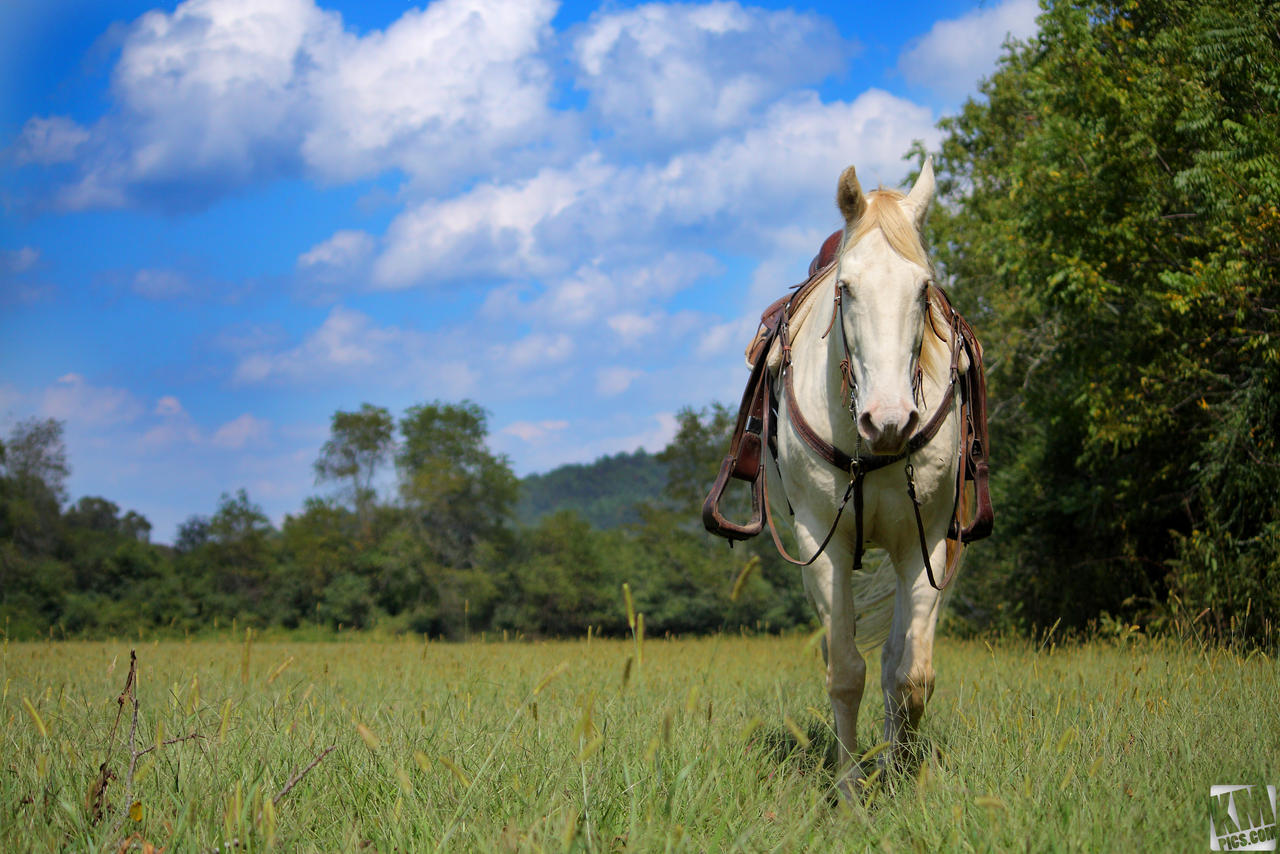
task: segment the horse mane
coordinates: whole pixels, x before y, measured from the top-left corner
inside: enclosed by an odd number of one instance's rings
[[[867,205],[848,240],[838,251],[842,252],[873,231],[879,229],[892,249],[907,261],[917,264],[933,275],[933,267],[916,226],[899,204],[907,196],[895,190],[880,188],[865,195]],[[934,334],[926,334],[921,347],[920,364],[925,373],[938,384],[945,383],[950,370],[950,320],[931,292],[928,303],[929,313],[925,324]],[[815,287],[803,294],[788,322],[793,337],[797,335],[820,303],[825,306],[830,304],[814,298],[819,289]],[[781,363],[781,350],[775,347],[769,355],[769,369],[775,372]],[[823,278],[828,281],[835,271],[833,266]],[[749,366],[752,346],[747,347]]]
[[[899,203],[907,197],[903,193],[889,189],[881,188],[868,194],[866,209],[856,224],[853,233],[848,242],[848,246],[852,246],[873,230],[880,229],[892,249],[905,259],[932,272],[932,266],[918,231]]]
[[[876,229],[882,233],[891,249],[909,262],[919,265],[933,275],[933,267],[915,224],[899,203],[907,197],[902,193],[892,189],[880,188],[866,195],[867,203],[866,208],[856,224],[846,246],[851,246]],[[931,293],[928,303],[929,315],[926,319],[926,327],[932,330],[933,336],[926,335],[921,347],[920,362],[922,369],[936,382],[944,382],[950,369],[950,324],[941,307]]]

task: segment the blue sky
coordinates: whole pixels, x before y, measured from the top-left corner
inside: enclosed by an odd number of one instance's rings
[[[179,4],[20,1],[0,8],[0,431],[31,415],[65,420],[72,496],[101,495],[148,516],[163,542],[189,514],[212,512],[220,494],[243,487],[277,521],[320,492],[311,468],[334,411],[374,402],[398,415],[416,402],[470,398],[491,412],[491,443],[521,475],[624,450],[663,448],[680,407],[735,400],[745,376],[741,352],[761,307],[800,277],[821,239],[839,224],[832,198],[838,171],[853,162],[865,185],[898,185],[910,167],[901,158],[915,138],[936,146],[938,119],[955,110],[993,68],[1005,37],[1034,34],[1035,2],[763,3],[556,3],[551,0],[437,0],[429,4],[295,0],[194,0]]]

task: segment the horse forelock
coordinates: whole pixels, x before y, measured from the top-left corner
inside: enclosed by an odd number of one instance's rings
[[[874,231],[879,230],[892,250],[909,262],[921,266],[932,275],[932,265],[914,221],[902,208],[900,202],[907,197],[898,191],[881,188],[866,195],[867,205],[845,245],[846,250]],[[928,301],[929,316],[926,320],[926,334],[922,343],[920,358],[921,367],[937,382],[943,382],[950,369],[950,324],[940,305],[931,295]]]
[[[854,245],[871,232],[878,229],[883,235],[891,248],[906,260],[931,270],[931,264],[919,233],[913,221],[902,209],[899,203],[907,197],[898,191],[881,188],[866,195],[867,206],[854,228],[853,234],[846,244],[846,249]]]

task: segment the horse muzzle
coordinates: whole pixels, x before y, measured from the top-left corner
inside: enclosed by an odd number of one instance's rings
[[[873,404],[862,411],[857,419],[857,428],[873,454],[880,455],[894,455],[902,451],[919,423],[919,412],[914,406],[903,403],[888,406],[877,404]]]

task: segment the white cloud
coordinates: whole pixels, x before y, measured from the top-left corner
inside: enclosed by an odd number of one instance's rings
[[[649,336],[655,333],[659,327],[660,316],[656,314],[621,313],[608,318],[606,323],[624,345],[633,345],[641,339]]]
[[[653,256],[694,227],[717,230],[716,241],[758,248],[760,236],[819,215],[834,223],[834,186],[840,171],[853,161],[867,186],[895,181],[908,170],[901,157],[915,138],[934,144],[939,136],[931,110],[879,90],[868,90],[850,103],[824,103],[811,94],[774,105],[754,126],[705,148],[680,152],[661,162],[622,166],[608,163],[596,152],[568,167],[546,167],[530,178],[505,184],[488,183],[446,200],[428,200],[398,215],[386,232],[383,252],[374,264],[375,280],[389,288],[465,277],[548,278],[598,258],[616,258],[621,251]]]
[[[374,238],[366,232],[355,230],[342,230],[335,233],[328,239],[313,247],[298,258],[298,266],[303,269],[328,269],[343,270],[348,269],[364,261],[373,251],[375,244]]]
[[[43,391],[40,410],[42,415],[68,421],[73,425],[99,427],[132,422],[143,412],[143,406],[125,389],[89,385],[82,375],[69,372]]]
[[[270,422],[246,413],[218,427],[212,436],[211,443],[218,447],[236,450],[240,450],[251,444],[259,444],[266,440],[270,433]]]
[[[185,414],[185,410],[177,397],[169,395],[160,398],[157,402],[154,412],[154,414],[165,417],[170,417]]]
[[[450,199],[426,201],[398,215],[385,233],[385,249],[374,266],[376,283],[389,288],[409,286],[418,282],[480,276],[535,277],[565,269],[558,245],[549,242],[539,233],[543,225],[568,210],[588,204],[617,171],[593,154],[582,159],[568,169],[546,167],[530,178],[503,185],[489,182]]]
[[[177,397],[172,395],[159,397],[152,414],[161,418],[160,423],[147,430],[139,440],[139,445],[144,452],[159,450],[175,444],[197,445],[203,441],[203,435]]]
[[[504,365],[517,372],[523,372],[561,363],[568,359],[574,353],[574,340],[567,334],[530,333],[508,344],[502,343],[494,345],[490,350],[491,361],[498,365]]]
[[[638,370],[619,366],[613,366],[600,369],[596,371],[596,393],[602,397],[613,397],[626,391],[635,379],[643,376],[643,372]]]
[[[433,185],[447,184],[454,171],[472,171],[494,151],[519,146],[538,138],[549,120],[550,71],[537,54],[558,5],[550,0],[437,0],[423,9],[412,9],[384,31],[376,31],[360,38],[346,35],[332,44],[308,82],[318,108],[315,123],[307,130],[302,146],[303,157],[316,172],[330,180],[344,180],[379,173],[392,164]]]
[[[898,69],[909,82],[925,87],[946,98],[957,100],[976,92],[978,80],[992,73],[1005,41],[1009,38],[1025,40],[1037,32],[1036,18],[1040,11],[1037,0],[1005,0],[997,5],[981,7],[959,18],[940,21],[934,24],[928,33],[904,52],[899,60]]]
[[[134,293],[147,299],[157,300],[170,299],[190,294],[195,290],[185,275],[171,270],[157,269],[142,269],[135,274],[130,284],[130,288]]]
[[[9,275],[17,275],[25,273],[32,269],[40,259],[41,253],[39,249],[31,246],[25,246],[18,249],[0,251],[0,274]]]
[[[89,139],[90,133],[70,118],[63,116],[33,117],[26,122],[15,146],[15,160],[20,165],[30,163],[48,165],[70,161],[74,159],[80,146]]]
[[[557,419],[534,422],[528,421],[519,421],[506,425],[498,433],[514,436],[526,442],[537,442],[542,441],[555,434],[561,433],[569,427],[569,422]]]
[[[366,314],[337,305],[329,313],[323,323],[296,347],[277,352],[259,350],[243,355],[234,371],[234,380],[239,383],[259,383],[273,380],[302,381],[318,381],[327,377],[341,376],[368,375],[399,368],[420,349],[422,342],[418,334],[401,330],[395,327],[377,327]]]
[[[581,30],[572,47],[580,86],[588,91],[591,104],[601,113],[619,145],[631,149],[704,138],[745,124],[762,104],[799,85],[816,83],[844,67],[852,51],[831,22],[812,14],[745,8],[735,1],[698,4],[651,3],[622,11],[596,13]]]
[[[69,209],[134,205],[192,209],[250,183],[304,174],[326,181],[348,181],[399,168],[421,187],[445,188],[466,181],[501,154],[542,140],[557,121],[549,109],[552,76],[541,53],[557,5],[549,0],[436,0],[424,10],[410,10],[385,29],[358,36],[344,29],[340,14],[319,9],[312,0],[187,0],[171,12],[149,11],[127,28],[111,80],[117,109],[89,128],[61,116],[30,118],[17,149],[22,161],[43,164],[79,160],[80,177],[62,188],[55,201]]]

